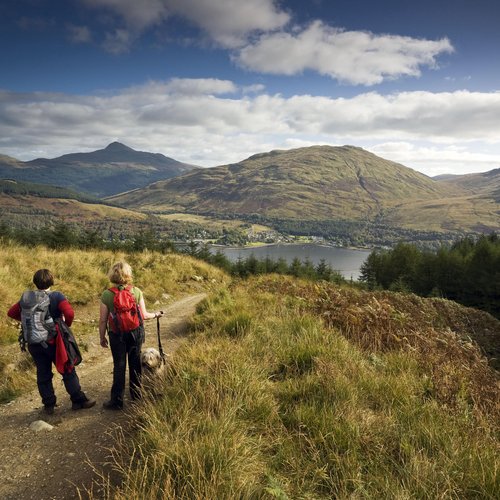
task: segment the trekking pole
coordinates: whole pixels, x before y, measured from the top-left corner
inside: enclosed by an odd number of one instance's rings
[[[160,334],[160,316],[157,316],[157,329],[158,345],[161,358],[164,363],[165,363],[166,359],[166,357],[163,351]]]

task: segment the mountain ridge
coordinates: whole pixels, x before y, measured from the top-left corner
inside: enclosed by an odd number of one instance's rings
[[[24,162],[8,157],[0,155],[0,177],[9,178],[20,181],[56,185],[99,197],[108,196],[147,185],[158,180],[174,177],[197,167],[168,157],[162,154],[137,151],[121,143],[114,141],[105,148],[87,153],[71,153],[50,159],[40,158]]]
[[[500,202],[500,167],[489,171],[478,173],[473,173],[456,176],[449,176],[436,179],[440,182],[445,182],[456,187],[463,189],[477,195],[485,197],[492,197],[495,201]]]

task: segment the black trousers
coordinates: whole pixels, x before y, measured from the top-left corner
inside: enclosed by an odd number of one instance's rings
[[[42,399],[42,403],[46,406],[54,406],[56,403],[56,394],[55,396],[52,380],[53,376],[52,365],[55,361],[56,348],[54,344],[47,344],[45,348],[42,344],[30,344],[28,349],[35,363],[37,371],[37,384],[40,395]],[[78,376],[75,369],[70,373],[62,375],[64,385],[66,390],[70,396],[72,402],[83,402],[87,400],[86,395],[82,392]]]
[[[111,402],[119,406],[123,406],[123,400],[125,389],[126,368],[127,360],[129,365],[129,387],[131,399],[134,400],[140,398],[141,359],[141,347],[144,340],[144,329],[141,327],[133,331],[122,334],[116,334],[109,331],[109,341],[114,363],[113,376],[113,382],[111,390]]]

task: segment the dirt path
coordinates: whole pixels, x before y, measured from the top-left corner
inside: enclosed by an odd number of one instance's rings
[[[0,407],[0,499],[5,500],[35,499],[40,500],[78,498],[78,488],[88,488],[96,476],[95,470],[110,476],[113,472],[108,460],[109,450],[113,443],[110,431],[116,426],[126,426],[128,419],[126,412],[110,412],[102,409],[102,403],[109,398],[109,392],[112,376],[112,362],[110,350],[98,346],[98,333],[94,338],[80,339],[88,343],[88,351],[83,353],[84,362],[77,368],[82,387],[88,396],[97,399],[96,406],[88,410],[72,411],[70,402],[59,375],[55,373],[53,380],[58,402],[54,416],[48,416],[43,413],[39,396],[36,390]],[[161,321],[161,337],[164,351],[170,354],[183,342],[188,318],[193,314],[197,303],[203,298],[203,293],[186,297],[164,308],[165,314]],[[156,324],[154,320],[146,323],[146,346],[157,346]],[[35,432],[29,428],[31,423],[41,419],[54,426],[52,430]],[[94,490],[95,497],[99,498],[103,493]],[[78,327],[76,323],[74,330],[78,339]]]

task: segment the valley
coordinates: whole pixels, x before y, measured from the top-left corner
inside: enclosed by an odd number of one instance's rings
[[[245,245],[254,242],[267,243],[292,242],[299,238],[317,238],[331,245],[362,247],[392,246],[401,240],[433,248],[469,234],[481,234],[500,230],[500,169],[485,173],[432,178],[354,146],[316,146],[256,154],[238,163],[208,168],[201,168],[185,164],[159,154],[140,152],[116,142],[96,152],[68,154],[51,160],[40,159],[24,162],[0,155],[0,189],[1,223],[10,227],[39,227],[63,222],[77,228],[95,231],[104,239],[133,239],[136,234],[148,232],[158,239],[184,242],[196,240],[229,245]]]

